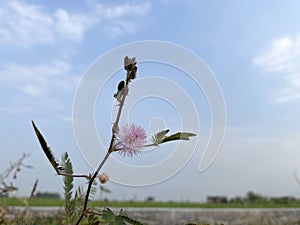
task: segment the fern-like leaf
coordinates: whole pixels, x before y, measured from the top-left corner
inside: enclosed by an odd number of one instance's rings
[[[72,191],[74,186],[73,185],[73,180],[74,180],[72,176],[64,176],[64,180],[63,178],[64,183],[65,207],[66,216],[67,224],[68,224],[69,219],[73,213],[74,211],[75,204],[73,200],[72,202]],[[73,173],[73,171],[72,164],[68,155],[68,153],[64,153],[62,156],[62,163],[66,174],[72,175]]]
[[[167,134],[169,131],[169,129],[165,130],[163,130],[152,136],[152,140],[154,145],[159,145],[159,144],[171,141],[180,140],[190,140],[190,137],[196,136],[196,134],[187,132],[178,132],[169,136],[167,136]]]
[[[187,132],[178,132],[172,135],[168,136],[167,136],[163,139],[161,143],[170,142],[168,141],[183,140],[190,140],[190,137],[196,136],[196,134]]]
[[[95,195],[97,191],[97,189],[98,189],[96,180],[94,180],[94,181],[91,188],[89,199],[92,199]]]
[[[146,223],[142,223],[136,220],[129,217],[125,214],[123,210],[121,210],[119,214],[119,217],[123,219],[122,220],[133,225],[147,225]]]
[[[58,168],[59,165],[54,156],[50,148],[51,147],[48,147],[47,143],[42,135],[36,126],[34,122],[35,121],[32,121],[32,125],[34,129],[35,133],[44,152],[49,161],[57,173],[59,173]]]
[[[105,208],[107,209],[103,210],[103,214],[102,218],[106,223],[107,221],[108,225],[126,225],[126,224],[120,216],[116,216],[109,208]]]
[[[159,145],[158,144],[162,143],[162,142],[166,136],[166,135],[169,131],[169,129],[165,130],[163,130],[157,133],[152,136],[152,140],[155,145]]]

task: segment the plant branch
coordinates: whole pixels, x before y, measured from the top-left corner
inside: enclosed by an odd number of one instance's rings
[[[65,176],[69,177],[82,178],[90,179],[92,177],[89,175],[84,175],[76,174],[78,175],[74,174],[71,174],[59,172],[57,175]]]
[[[119,108],[116,118],[113,128],[112,141],[114,138],[114,133],[115,133],[117,129],[118,131],[118,126],[121,115],[122,110],[124,105],[125,99],[128,93],[128,81],[126,81],[126,86],[125,84],[124,90],[127,90],[127,91],[123,92],[123,93],[119,106]],[[110,148],[113,146],[110,146],[109,150],[111,150]]]
[[[147,144],[142,147],[157,147],[158,145],[159,144],[152,143],[151,144]]]
[[[126,82],[122,81],[119,83],[118,87],[118,91],[116,95],[115,96],[119,102],[119,107],[115,122],[113,125],[112,130],[112,134],[110,144],[107,152],[101,163],[99,165],[97,169],[93,175],[90,179],[88,185],[87,192],[85,196],[84,206],[83,206],[81,214],[76,224],[77,225],[79,225],[81,221],[88,212],[87,210],[87,206],[91,189],[91,188],[96,177],[111,153],[114,151],[116,151],[115,146],[115,134],[119,132],[119,123],[122,111],[126,97],[128,94],[128,86],[131,80],[135,78],[136,76],[137,69],[136,64],[136,59],[134,58],[130,59],[127,55],[124,59],[124,67],[127,72],[126,77]]]
[[[111,152],[115,151],[114,147],[114,143],[116,128],[118,131],[118,125],[125,100],[128,91],[125,91],[122,96],[119,106],[118,115],[117,113],[116,120],[113,126],[112,135],[109,148],[104,158],[93,175],[89,181],[87,191],[85,198],[84,204],[81,215],[78,220],[76,224],[77,225],[79,225],[84,216],[85,216],[88,202],[91,189],[93,183],[99,172],[108,158]],[[128,90],[128,85],[129,81],[127,78],[126,82],[126,86],[123,88],[127,88],[125,89]]]
[[[91,214],[99,216],[103,216],[103,213],[102,212],[98,212],[91,210],[89,210],[85,213],[90,214]]]
[[[109,151],[108,151],[102,161],[99,165],[97,169],[94,174],[89,181],[87,191],[85,198],[84,204],[81,215],[78,220],[76,224],[77,225],[79,225],[81,220],[82,220],[86,213],[87,205],[89,198],[90,193],[92,185],[99,172],[108,158],[111,152]]]
[[[38,184],[38,180],[37,178],[33,186],[29,199],[30,200],[34,197]]]
[[[21,158],[14,162],[15,163],[10,163],[10,167],[6,169],[3,173],[0,174],[0,180],[1,184],[15,169],[17,169],[24,165],[23,164],[24,159],[28,157],[29,155],[30,157],[30,154],[26,154],[24,153]],[[16,172],[19,172],[19,170],[16,170]]]

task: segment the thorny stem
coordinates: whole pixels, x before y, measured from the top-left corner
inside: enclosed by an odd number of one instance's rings
[[[81,215],[78,220],[76,224],[77,225],[79,225],[81,221],[88,212],[87,211],[87,206],[91,189],[93,183],[99,172],[105,163],[111,153],[116,150],[114,147],[115,132],[114,128],[118,127],[119,119],[120,121],[121,114],[127,93],[125,92],[122,96],[119,106],[118,115],[117,113],[115,124],[114,122],[113,128],[112,135],[109,148],[105,156],[102,161],[99,165],[97,169],[93,175],[90,179],[88,185],[87,192],[85,197],[84,206],[83,206]],[[124,88],[126,88],[128,91],[128,85],[129,81],[130,80],[126,79],[126,84]]]

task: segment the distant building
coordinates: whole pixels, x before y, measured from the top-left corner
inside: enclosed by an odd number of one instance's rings
[[[227,203],[227,197],[225,196],[207,196],[207,203]]]

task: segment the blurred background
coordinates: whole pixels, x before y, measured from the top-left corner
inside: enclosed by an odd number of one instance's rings
[[[85,160],[77,146],[73,133],[72,118],[73,100],[80,82],[91,63],[108,51],[120,45],[141,40],[160,40],[172,42],[187,48],[203,59],[213,72],[223,92],[227,110],[227,125],[225,138],[220,153],[210,168],[202,173],[198,171],[199,162],[205,149],[205,144],[209,136],[211,121],[208,104],[201,90],[196,89],[184,73],[161,65],[139,64],[138,77],[145,77],[159,74],[177,83],[184,88],[194,101],[198,111],[201,130],[199,134],[199,144],[193,156],[186,166],[168,180],[155,185],[144,187],[128,187],[111,182],[105,185],[111,192],[106,197],[110,199],[123,200],[143,200],[150,197],[161,200],[190,201],[206,201],[206,196],[243,196],[249,191],[268,196],[299,196],[300,190],[293,173],[300,169],[299,141],[300,137],[299,103],[300,99],[300,22],[299,18],[300,2],[295,0],[279,1],[234,1],[198,1],[194,0],[180,1],[159,0],[153,1],[105,1],[87,0],[78,2],[66,1],[0,0],[0,144],[1,148],[0,171],[4,171],[12,162],[20,158],[24,152],[32,154],[24,162],[33,166],[33,169],[22,169],[16,182],[17,190],[14,195],[20,196],[29,195],[35,179],[39,179],[38,191],[63,193],[62,178],[57,176],[41,150],[31,126],[31,120],[35,121],[57,158],[64,152],[68,152],[73,163],[75,173],[87,174],[93,171]],[[151,126],[158,127],[163,124],[176,133],[179,126],[175,110],[167,103],[158,99],[147,99],[133,109],[130,121],[142,123],[151,138]],[[112,76],[102,91],[95,106],[96,117],[95,122],[100,138],[108,145],[111,127],[111,112],[117,104],[113,98],[118,82],[126,74],[121,71]],[[137,156],[133,159],[125,159],[127,163],[142,165],[162,159],[158,152],[173,147],[167,144],[148,154],[147,159],[143,160],[143,154]],[[85,180],[77,180],[78,185],[85,185]],[[118,66],[124,59],[115,59]],[[117,160],[124,160],[116,154]]]

